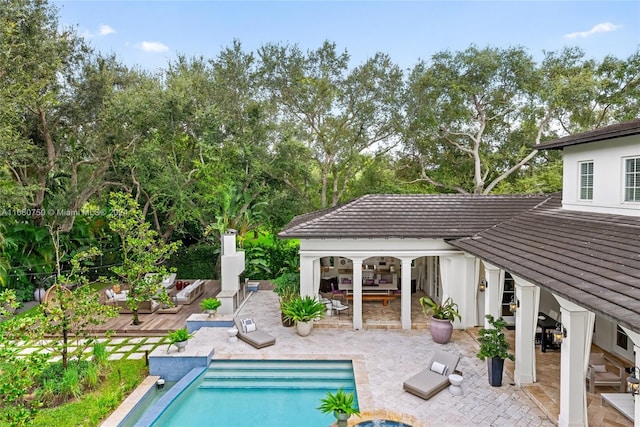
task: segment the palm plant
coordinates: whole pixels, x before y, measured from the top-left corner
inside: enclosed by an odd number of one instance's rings
[[[443,303],[438,303],[428,296],[423,296],[419,301],[425,316],[432,316],[438,319],[453,321],[457,318],[461,321],[461,317],[458,310],[458,305],[449,297]]]
[[[354,394],[345,392],[341,387],[336,393],[328,391],[325,397],[321,399],[321,404],[317,409],[324,413],[333,413],[337,420],[345,420],[352,415],[358,415],[360,414],[359,410],[355,404]]]
[[[286,319],[296,323],[301,322],[309,322],[313,320],[324,318],[326,314],[326,306],[319,301],[309,296],[297,296],[290,300],[289,302],[282,304],[281,309]]]

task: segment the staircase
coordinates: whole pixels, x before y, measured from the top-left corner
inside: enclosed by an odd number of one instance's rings
[[[320,390],[337,390],[342,388],[347,392],[353,392],[355,388],[353,369],[351,361],[298,361],[268,360],[214,360],[210,364],[208,369],[205,373],[199,388],[204,389],[297,389]]]

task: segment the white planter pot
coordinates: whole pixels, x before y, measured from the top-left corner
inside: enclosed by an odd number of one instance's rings
[[[310,322],[298,322],[296,323],[297,333],[301,336],[308,336],[311,332],[313,325],[313,321],[308,321]]]
[[[178,348],[178,352],[184,352],[187,344],[187,341],[179,341],[181,342],[177,342],[173,344]]]
[[[45,293],[45,289],[43,288],[37,288],[34,292],[34,300],[39,303],[42,302]]]
[[[345,427],[348,425],[347,421],[349,417],[346,413],[342,413],[334,412],[334,414],[337,420],[337,426],[340,427]]]

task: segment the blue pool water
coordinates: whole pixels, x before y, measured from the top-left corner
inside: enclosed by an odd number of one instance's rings
[[[188,386],[162,413],[152,425],[157,427],[164,426],[191,426],[200,425],[228,427],[301,427],[325,427],[335,421],[333,414],[323,414],[316,409],[328,391],[334,392],[340,388],[355,394],[355,384],[352,361],[213,360],[206,371]]]

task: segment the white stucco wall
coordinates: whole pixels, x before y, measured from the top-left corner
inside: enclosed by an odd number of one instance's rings
[[[300,239],[300,251],[311,252],[317,251],[324,253],[331,251],[331,256],[342,256],[349,257],[345,254],[356,252],[360,254],[369,253],[374,254],[394,252],[410,254],[414,253],[418,256],[423,256],[425,251],[448,252],[461,252],[439,239],[403,239],[390,238],[386,239]]]
[[[634,360],[633,349],[633,344],[630,337],[629,340],[628,349],[623,349],[616,345],[617,329],[617,323],[599,316],[596,316],[595,326],[593,336],[593,343],[606,350],[629,360]]]
[[[640,136],[631,136],[603,142],[597,142],[565,147],[563,151],[564,158],[563,165],[563,209],[625,215],[640,216],[640,202],[624,202],[624,158],[629,157],[640,156]],[[579,201],[579,162],[593,161],[594,167],[593,201]]]

